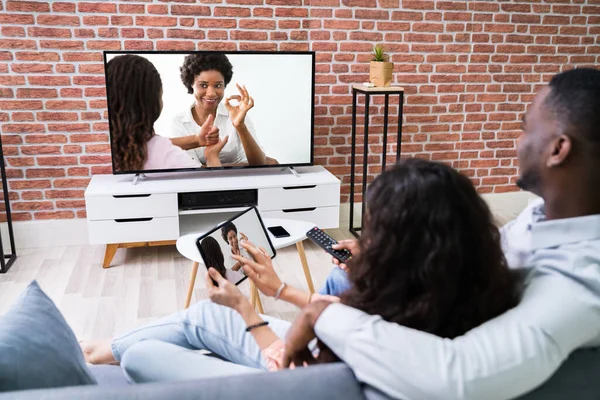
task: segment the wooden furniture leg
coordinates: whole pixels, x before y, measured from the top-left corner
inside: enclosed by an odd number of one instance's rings
[[[304,272],[304,273],[310,293],[315,293],[315,291],[313,283],[312,278],[308,265],[304,248],[303,243],[304,242],[300,241],[296,243],[297,250],[299,254]]]
[[[263,314],[264,314],[264,310],[262,304],[259,294],[258,290],[255,285],[250,279],[250,298],[252,306],[256,309],[258,313]]]
[[[124,248],[149,247],[171,245],[176,245],[176,240],[170,240],[168,241],[141,242],[122,243],[108,244],[107,243],[106,247],[103,265],[102,265],[105,269],[110,267],[110,264],[118,248]]]
[[[102,265],[104,269],[109,268],[112,260],[116,252],[119,247],[119,244],[107,244],[106,247],[105,253],[104,260]]]
[[[192,271],[189,284],[188,291],[184,308],[188,308],[190,304],[193,293],[196,278],[198,270],[199,264],[198,262],[193,262]]]

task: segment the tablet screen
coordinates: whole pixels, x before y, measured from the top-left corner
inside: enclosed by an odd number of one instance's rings
[[[252,256],[242,247],[241,243],[248,241],[258,247],[264,248],[270,257],[274,257],[275,252],[259,217],[257,209],[253,207],[230,220],[221,224],[210,232],[197,240],[197,246],[207,268],[212,267],[233,284],[240,284],[246,277],[242,268],[242,264],[232,258],[233,254],[252,260]]]

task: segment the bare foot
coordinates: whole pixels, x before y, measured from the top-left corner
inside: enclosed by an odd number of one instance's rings
[[[81,348],[86,362],[92,364],[118,364],[117,360],[113,356],[111,348],[111,342],[109,339],[99,340],[83,341],[79,343]]]

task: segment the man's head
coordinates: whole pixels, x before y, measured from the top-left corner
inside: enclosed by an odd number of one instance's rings
[[[591,179],[600,175],[597,170],[600,165],[600,70],[582,68],[561,73],[553,77],[550,83],[537,94],[523,119],[523,132],[519,138],[518,153],[521,174],[518,185],[522,188],[543,196],[546,189],[559,183],[578,179],[587,184],[593,183]]]

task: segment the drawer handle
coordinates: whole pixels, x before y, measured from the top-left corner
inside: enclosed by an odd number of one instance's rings
[[[138,218],[120,219],[115,219],[114,221],[118,223],[137,222],[145,222],[153,220],[153,217],[148,217],[144,218]]]
[[[309,189],[314,188],[318,185],[306,185],[304,186],[287,187],[283,187],[283,190],[287,190],[304,189]]]
[[[113,195],[114,198],[136,198],[149,197],[152,195],[150,194],[134,194],[132,195]]]
[[[316,207],[311,207],[309,208],[301,208],[293,209],[281,210],[285,213],[305,212],[317,210],[316,209]]]

